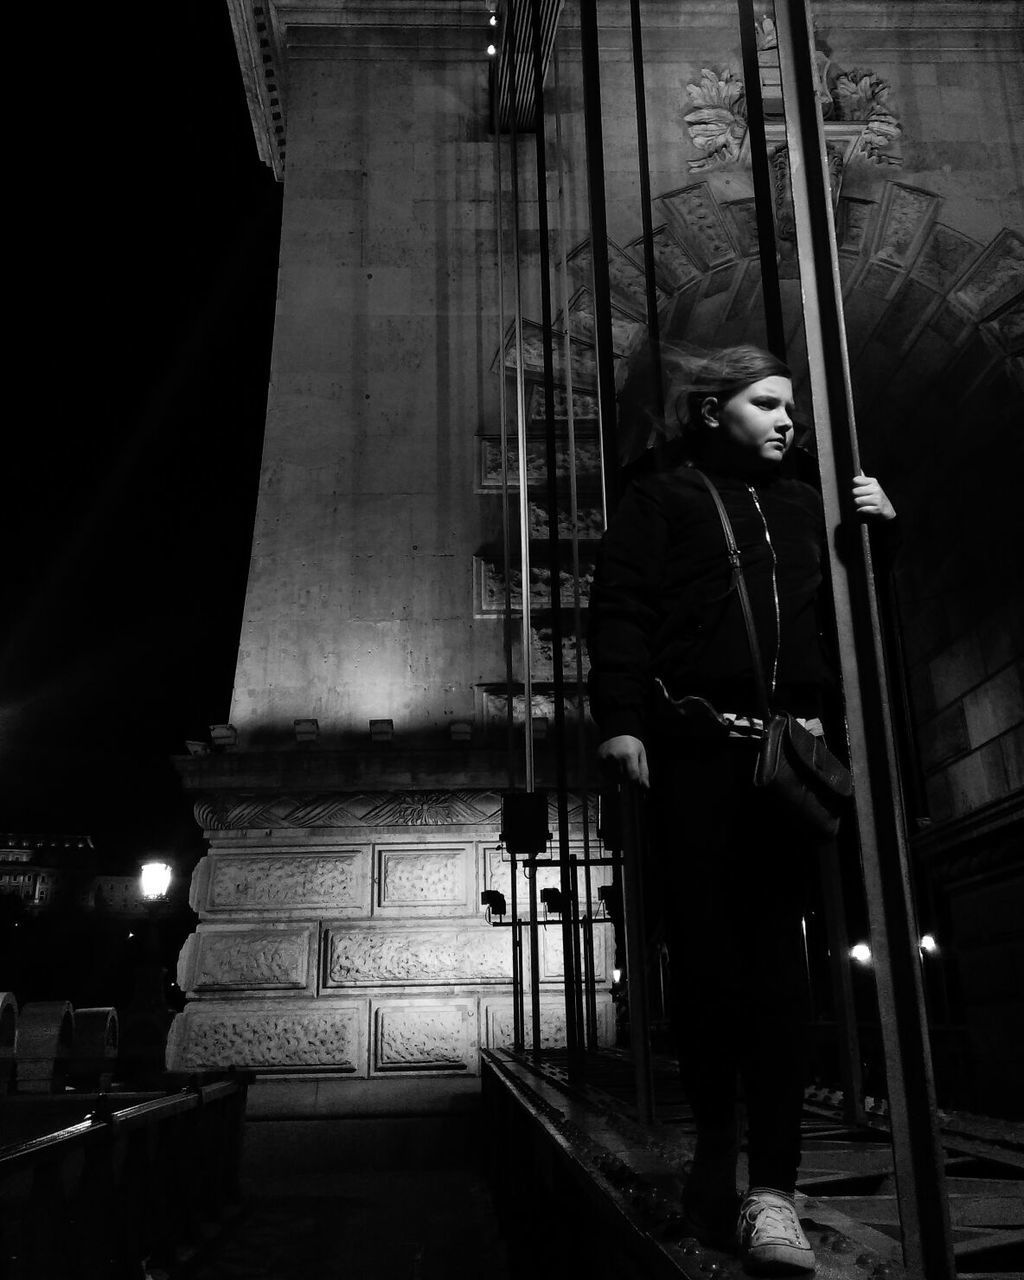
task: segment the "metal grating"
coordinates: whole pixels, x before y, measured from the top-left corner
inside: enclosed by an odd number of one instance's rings
[[[533,35],[535,22],[539,25],[543,75],[546,75],[555,39],[563,0],[499,0],[496,10],[501,34],[500,52],[497,70],[497,86],[500,126],[504,131],[514,126],[520,132],[533,131],[536,126],[536,109],[534,89]]]

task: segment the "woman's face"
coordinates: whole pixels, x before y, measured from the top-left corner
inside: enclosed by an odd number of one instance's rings
[[[793,441],[793,404],[791,379],[783,376],[773,375],[752,383],[722,402],[711,400],[705,402],[705,421],[718,435],[719,442],[734,457],[753,463],[779,464]]]

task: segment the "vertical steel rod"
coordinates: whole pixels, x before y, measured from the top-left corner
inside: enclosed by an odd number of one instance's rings
[[[651,191],[645,81],[643,65],[643,51],[640,0],[630,0],[631,41],[637,133],[638,173],[644,259],[645,293],[648,334],[648,345],[650,352],[658,415],[663,417],[664,403],[660,333],[657,298],[656,269],[654,253]]]
[[[850,548],[849,567],[837,556],[830,538],[831,564],[858,827],[876,973],[905,1264],[909,1272],[926,1280],[953,1280],[955,1269],[944,1180],[944,1163],[936,1125],[934,1084],[921,980],[916,923],[910,888],[909,862],[867,530],[862,525]],[[829,529],[858,524],[849,491],[859,460],[823,128],[815,93],[810,12],[807,0],[778,0],[775,5],[810,376],[826,518]]]
[[[524,1046],[524,1026],[522,996],[523,977],[522,970],[522,943],[521,928],[518,918],[518,889],[517,880],[518,866],[515,852],[510,851],[510,896],[509,900],[512,940],[513,1049],[520,1052]]]
[[[537,183],[537,213],[540,261],[542,345],[545,401],[548,541],[551,605],[551,633],[554,733],[554,757],[556,780],[557,839],[562,900],[567,909],[562,914],[563,970],[566,1040],[571,1077],[578,1065],[579,1041],[576,1014],[576,955],[571,909],[571,872],[569,864],[568,790],[561,586],[561,551],[558,523],[557,438],[554,411],[553,325],[543,89],[544,74],[539,0],[530,0],[530,12],[533,64],[535,147]]]
[[[747,119],[747,137],[751,161],[763,302],[766,322],[766,342],[769,350],[781,360],[786,360],[786,340],[778,270],[778,258],[773,205],[773,186],[768,159],[760,75],[757,53],[753,0],[738,0],[739,18]]]
[[[499,339],[501,366],[499,382],[499,403],[504,596],[503,640],[506,677],[506,739],[508,758],[509,788],[515,785],[514,671],[512,638],[513,618],[511,590],[512,560],[511,550],[512,536],[508,465],[508,399],[506,387],[506,348],[504,276],[505,270],[503,187],[501,147],[500,93],[498,83],[499,58],[491,63],[491,90],[495,202]],[[498,40],[499,47],[503,44],[506,30],[502,26]]]
[[[614,374],[605,182],[597,0],[580,0],[580,22],[586,154],[596,349],[604,511],[606,521],[617,502],[619,494],[618,453],[616,442],[617,407]]]
[[[532,1030],[532,1050],[535,1056],[539,1056],[541,1049],[540,969],[539,964],[539,940],[537,874],[537,863],[535,857],[531,857],[526,864],[529,888],[530,974]]]
[[[627,783],[619,788],[620,827],[623,885],[623,910],[629,1007],[631,1052],[633,1059],[638,1120],[648,1123],[654,1120],[653,1076],[649,1032],[650,1021],[647,982],[643,892],[644,834],[642,824],[639,789],[635,784]]]
[[[517,74],[515,0],[508,0],[509,62],[512,102],[510,126],[510,173],[512,189],[512,227],[514,262],[514,291],[516,362],[518,477],[519,487],[521,606],[521,625],[525,723],[524,746],[525,788],[529,793],[535,789],[535,770],[532,714],[531,625],[528,469],[522,297],[522,266],[519,206],[518,138],[515,114]]]
[[[560,253],[558,278],[560,286],[563,329],[563,363],[565,384],[573,594],[573,633],[575,637],[576,719],[576,741],[582,808],[586,910],[590,912],[592,904],[592,883],[589,847],[589,810],[586,783],[589,746],[585,715],[582,643],[583,633],[579,533],[578,485],[571,327],[569,320],[569,288],[565,246],[565,235],[568,218],[565,196],[565,182],[558,54],[556,46],[553,50],[552,63],[555,97],[556,157]],[[578,997],[578,1024],[580,1038],[589,1048],[592,1038],[592,1025],[584,1011],[590,1009],[590,999]],[[576,928],[574,936],[576,974],[586,988],[588,970],[580,955],[580,934]],[[578,901],[578,879],[574,883]]]

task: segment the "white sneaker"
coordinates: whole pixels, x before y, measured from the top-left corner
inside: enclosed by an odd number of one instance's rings
[[[812,1272],[816,1266],[814,1254],[797,1217],[793,1197],[769,1188],[752,1188],[744,1198],[740,1206],[737,1228],[737,1241],[742,1262],[753,1271],[776,1272],[792,1269]]]

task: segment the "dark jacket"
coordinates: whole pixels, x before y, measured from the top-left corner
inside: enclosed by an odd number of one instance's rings
[[[603,738],[627,733],[648,742],[665,725],[667,704],[654,683],[659,677],[675,699],[691,694],[708,699],[719,711],[752,712],[757,708],[749,647],[738,598],[731,588],[725,538],[711,497],[691,470],[685,467],[641,479],[628,490],[601,543],[589,605],[590,703]],[[821,689],[827,673],[820,642],[816,600],[822,577],[824,522],[820,494],[800,480],[775,475],[754,481],[708,473],[721,493],[739,547],[768,679],[775,681],[774,705],[800,715],[819,715]]]

